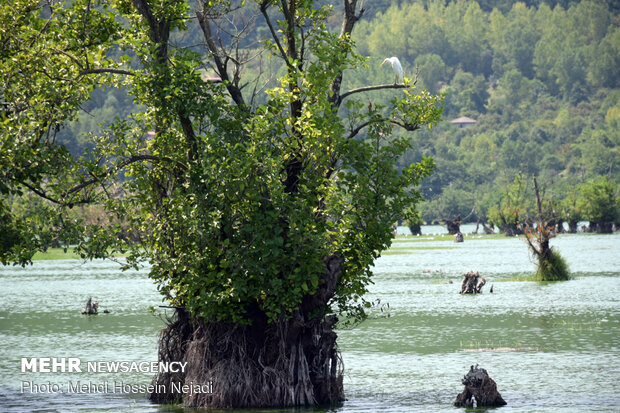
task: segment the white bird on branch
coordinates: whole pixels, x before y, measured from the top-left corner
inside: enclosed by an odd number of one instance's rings
[[[395,75],[395,84],[399,83],[399,80],[402,84],[403,80],[403,69],[401,64],[398,58],[396,57],[385,58],[384,60],[381,64],[382,67],[386,62],[391,64],[393,70]]]

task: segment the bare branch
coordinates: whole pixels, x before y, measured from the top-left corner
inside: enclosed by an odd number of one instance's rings
[[[89,74],[106,73],[118,74],[134,76],[137,74],[133,72],[128,70],[123,69],[109,68],[93,68],[91,69],[86,69],[80,72],[79,75],[81,76]]]
[[[69,58],[70,59],[77,65],[82,69],[84,67],[79,59],[72,55],[62,50],[54,48],[51,49]]]
[[[226,59],[223,60],[220,54],[220,50],[216,44],[210,25],[209,18],[205,9],[201,4],[201,9],[196,12],[196,15],[204,36],[206,44],[213,57],[219,75],[222,81],[225,82],[227,89],[233,100],[237,105],[241,107],[245,106],[245,102],[241,91],[235,82],[231,82],[227,70],[227,63]]]
[[[283,59],[289,68],[293,68],[289,61],[278,36],[275,30],[267,12],[267,8],[268,6],[269,0],[263,0],[260,5],[260,10],[264,17],[270,31],[272,37]]]
[[[409,123],[394,119],[378,118],[376,117],[364,122],[356,127],[351,131],[347,137],[347,139],[351,139],[358,135],[361,130],[370,125],[376,123],[382,122],[386,122],[386,121],[390,123],[401,127],[408,131],[413,131],[419,129],[419,125],[414,123]]]
[[[344,99],[349,96],[358,93],[369,91],[385,89],[401,89],[409,87],[405,84],[384,84],[380,85],[367,86],[354,89],[348,91],[339,96],[336,106],[339,106]]]
[[[348,42],[349,40],[355,24],[364,14],[363,1],[359,14],[356,15],[357,0],[344,0],[344,17],[340,37],[343,40]],[[335,108],[339,107],[342,101],[340,98],[340,91],[342,83],[343,73],[342,69],[334,79],[331,86],[332,94],[330,100]]]
[[[34,37],[29,45],[29,48],[32,48],[40,36],[46,31],[55,15],[55,10],[50,2],[48,2],[47,6],[49,7],[51,11],[50,16],[43,27],[41,29],[38,34]]]
[[[38,196],[51,202],[57,204],[61,205],[65,205],[65,203],[58,199],[54,198],[49,195],[44,191],[37,188],[25,182],[18,182],[22,185]],[[86,204],[92,201],[91,199],[86,199],[86,198],[79,201],[73,202],[72,201],[71,205],[83,204]]]
[[[89,175],[93,177],[77,185],[64,192],[56,199],[43,190],[35,187],[25,182],[19,182],[35,194],[49,201],[59,205],[69,205],[86,204],[92,202],[92,198],[86,197],[77,201],[66,202],[65,198],[78,192],[95,184],[101,184],[107,178],[116,172],[129,165],[134,163],[146,161],[161,162],[168,162],[173,163],[182,168],[187,170],[187,166],[180,162],[167,157],[161,157],[145,154],[140,155],[135,155],[128,158],[116,165],[112,167],[99,176],[96,176],[89,172]]]

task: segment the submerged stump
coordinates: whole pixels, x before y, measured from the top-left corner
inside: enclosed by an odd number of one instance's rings
[[[89,297],[89,298],[86,303],[86,305],[82,310],[82,314],[97,314],[98,312],[98,304],[100,303],[96,302],[92,303],[92,297]]]
[[[479,272],[470,271],[464,275],[461,287],[460,294],[476,294],[481,293],[482,288],[486,283],[486,279],[480,276]]]
[[[469,372],[462,378],[462,384],[465,385],[464,391],[457,395],[454,405],[458,407],[473,407],[475,402],[477,407],[494,407],[503,406],[507,404],[498,391],[496,383],[489,376],[486,370],[477,366],[471,366]]]

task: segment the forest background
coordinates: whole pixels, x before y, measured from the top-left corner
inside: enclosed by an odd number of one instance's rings
[[[528,1],[415,1],[373,0],[365,3],[365,19],[358,24],[354,36],[359,54],[368,57],[367,66],[348,77],[348,88],[392,82],[392,70],[380,65],[385,57],[398,56],[408,78],[417,78],[417,88],[445,95],[444,121],[431,130],[422,130],[413,135],[413,147],[400,162],[402,167],[430,155],[436,163],[434,173],[422,183],[421,190],[427,201],[419,207],[422,222],[437,222],[460,215],[471,221],[489,222],[502,227],[502,221],[523,219],[533,214],[534,200],[530,176],[537,175],[553,217],[561,221],[596,220],[597,208],[591,201],[601,192],[612,211],[603,220],[620,221],[617,183],[620,177],[620,3],[613,1],[532,0]],[[82,153],[92,145],[91,139],[104,125],[141,110],[124,89],[96,89],[79,118],[60,131],[59,140],[75,155]],[[272,86],[285,73],[279,62],[257,56],[244,69],[263,73],[261,83],[247,85],[245,94]],[[263,27],[258,20],[242,45],[250,57],[265,36],[258,28]],[[189,31],[173,41],[191,48],[200,42],[199,27],[190,23]],[[449,122],[463,115],[477,121],[474,126],[462,129]],[[389,91],[375,91],[374,102],[389,99]],[[90,220],[102,219],[97,210],[83,210]],[[256,16],[238,14],[239,24],[249,22]],[[335,5],[333,25],[338,24],[342,11]]]

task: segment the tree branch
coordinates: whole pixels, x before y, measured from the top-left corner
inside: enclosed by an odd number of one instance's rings
[[[149,36],[154,43],[158,43],[159,47],[157,53],[157,63],[164,64],[168,56],[168,44],[170,28],[170,22],[164,19],[160,21],[156,19],[147,0],[133,0],[133,4],[140,13],[147,21],[149,28]]]
[[[63,199],[74,194],[92,185],[103,182],[109,176],[123,168],[131,164],[144,161],[169,162],[173,163],[182,168],[187,170],[187,166],[180,162],[168,157],[159,157],[151,155],[144,154],[140,155],[135,155],[128,158],[106,171],[101,176],[95,176],[91,174],[92,178],[79,184],[60,194],[58,198],[54,198],[46,192],[25,182],[18,182],[37,195],[49,201],[59,205],[67,205],[86,204],[92,202],[92,198],[83,198],[82,200],[71,202],[67,202]]]
[[[344,17],[340,36],[341,40],[349,42],[349,40],[355,24],[363,15],[364,11],[363,5],[358,15],[354,14],[357,6],[357,0],[343,0],[344,4]],[[340,91],[342,83],[343,71],[341,70],[334,79],[331,87],[332,95],[329,99],[335,109],[342,103],[342,99],[340,99]],[[344,54],[348,53],[345,48]]]
[[[235,82],[231,82],[227,70],[227,66],[226,62],[222,60],[219,51],[212,33],[208,17],[201,2],[201,9],[196,12],[197,19],[202,30],[206,44],[213,57],[219,75],[222,81],[225,82],[226,87],[234,102],[241,107],[245,106],[245,102],[241,91]]]
[[[137,74],[133,72],[128,70],[123,69],[109,68],[93,68],[91,69],[87,69],[83,70],[78,74],[81,76],[89,74],[106,73],[118,74],[134,76]]]
[[[25,182],[18,182],[22,185],[38,196],[51,202],[57,204],[61,205],[65,205],[65,203],[58,199],[52,197],[45,192]],[[86,198],[82,199],[82,200],[70,203],[71,205],[84,204],[90,203],[93,200]]]
[[[355,137],[364,128],[374,123],[384,122],[386,121],[393,124],[401,127],[408,131],[413,131],[419,129],[419,125],[417,124],[403,122],[399,120],[395,119],[377,118],[373,118],[365,122],[364,122],[351,131],[347,137],[347,139],[351,139]]]
[[[404,84],[384,84],[380,85],[367,86],[354,89],[348,91],[339,96],[335,106],[339,106],[345,98],[351,95],[358,93],[369,91],[385,89],[402,89],[408,86]]]
[[[263,0],[260,5],[260,10],[264,17],[269,29],[273,39],[283,59],[289,68],[292,68],[292,66],[288,60],[287,55],[274,28],[268,15],[267,10],[269,0]]]
[[[147,21],[150,31],[150,36],[152,40],[157,42],[159,40],[158,31],[158,26],[157,22],[147,1],[145,0],[133,0],[133,4],[140,13]]]

